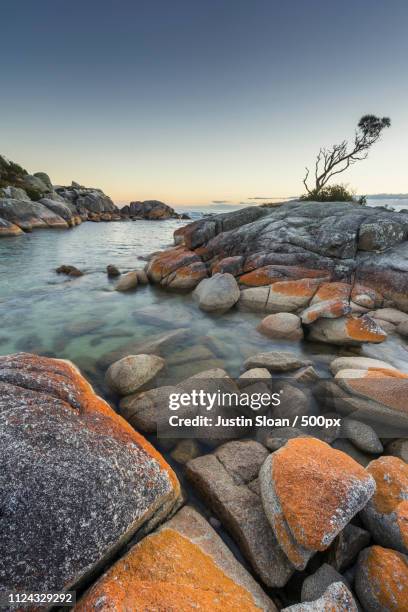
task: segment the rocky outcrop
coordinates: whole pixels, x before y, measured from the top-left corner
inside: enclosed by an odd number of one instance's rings
[[[162,202],[154,200],[147,200],[145,201],[135,201],[131,202],[124,212],[134,219],[155,220],[161,220],[173,218],[178,219],[182,217],[170,206]]]
[[[315,278],[330,279],[334,282],[348,284],[344,291],[327,291],[323,299],[350,300],[358,306],[371,308],[384,298],[394,302],[398,308],[408,311],[408,243],[408,213],[360,206],[350,202],[314,202],[292,201],[275,208],[250,207],[196,221],[177,231],[177,243],[198,258],[195,262],[205,264],[208,275],[217,272],[229,272],[238,278],[243,287],[273,287],[275,283]],[[156,267],[169,256],[165,253],[156,257]],[[173,281],[177,276],[177,269],[184,267],[175,263],[173,270]],[[154,281],[166,285],[160,277]]]
[[[179,485],[174,473],[149,443],[112,410],[108,404],[98,396],[76,368],[69,362],[21,353],[0,358],[0,418],[1,422],[0,475],[2,533],[0,544],[0,589],[2,593],[17,590],[31,592],[55,592],[74,589],[86,581],[96,572],[143,526],[150,529],[167,515],[179,497]]]
[[[176,610],[184,611],[196,609],[217,612],[228,610],[244,610],[248,612],[277,612],[277,608],[250,575],[235,558],[206,520],[191,507],[185,507],[154,534],[148,536],[130,550],[128,554],[114,565],[85,595],[76,607],[76,612],[90,612],[98,609],[147,611]]]

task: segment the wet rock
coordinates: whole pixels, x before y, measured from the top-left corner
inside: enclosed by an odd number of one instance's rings
[[[203,345],[197,345],[199,344],[184,348],[171,354],[166,361],[167,365],[170,366],[179,365],[192,362],[197,361],[209,360],[214,359],[214,355],[210,349]]]
[[[138,286],[138,275],[137,271],[133,271],[125,274],[121,276],[115,287],[115,291],[124,292],[128,291],[133,290]]]
[[[324,318],[325,319],[333,319],[341,317],[350,313],[351,309],[349,303],[343,300],[328,300],[326,301],[319,301],[302,311],[301,318],[303,324],[309,325],[318,319]]]
[[[240,292],[235,278],[230,273],[217,273],[211,277],[203,279],[194,290],[193,297],[197,302],[200,309],[209,312],[225,312],[234,306],[240,296]]]
[[[7,220],[0,217],[0,237],[16,236],[22,234],[23,234],[23,230],[15,224],[8,221]]]
[[[284,586],[294,570],[281,550],[265,515],[259,495],[250,488],[268,451],[262,446],[253,441],[229,442],[217,449],[214,453],[198,457],[187,464],[186,475],[200,495],[230,533],[262,581],[269,586]]]
[[[323,596],[328,587],[334,583],[342,583],[347,587],[349,586],[343,578],[331,565],[324,562],[315,573],[309,576],[304,580],[302,585],[301,600],[303,602],[310,602]]]
[[[242,373],[239,378],[240,383],[242,383],[241,386],[243,386],[246,384],[251,384],[255,380],[264,379],[271,380],[272,376],[270,372],[265,368],[258,367],[256,368],[252,368]]]
[[[281,381],[279,390],[280,394],[280,404],[273,408],[273,417],[279,419],[289,418],[292,423],[296,416],[300,419],[300,418],[305,415],[309,414],[311,410],[311,398],[307,391],[290,384]]]
[[[260,312],[266,312],[266,306],[269,294],[269,287],[255,287],[242,290],[240,296],[238,304],[241,309],[249,311]]]
[[[84,596],[75,609],[79,612],[85,612],[100,608],[138,610],[235,610],[277,612],[277,608],[250,575],[236,559],[206,520],[191,507],[186,506],[156,532],[148,536],[136,545],[105,574]]]
[[[152,283],[160,283],[162,286],[175,289],[194,289],[202,279],[208,276],[207,268],[198,255],[182,246],[155,255],[149,262],[147,266],[146,272],[149,279]]]
[[[359,370],[389,370],[398,371],[395,367],[383,361],[365,357],[355,357],[351,356],[349,357],[338,357],[330,363],[330,370],[335,375],[342,370],[350,370],[354,369]]]
[[[130,395],[154,379],[157,374],[164,368],[165,364],[164,360],[160,357],[152,354],[139,354],[137,355],[130,355],[112,364],[106,372],[106,384],[114,391],[122,396]]]
[[[372,546],[362,551],[359,556],[355,580],[355,589],[358,597],[365,610],[376,612],[405,612],[408,599],[408,556],[389,549],[378,546]]]
[[[244,364],[246,368],[265,368],[269,370],[284,372],[298,369],[302,367],[312,365],[311,361],[303,358],[293,353],[284,351],[270,351],[272,352],[259,353],[247,358]]]
[[[350,316],[333,319],[319,319],[310,326],[310,333],[308,337],[310,340],[333,344],[358,346],[364,343],[380,343],[387,339],[387,335],[376,321],[366,315],[359,317]]]
[[[303,339],[303,331],[300,319],[296,314],[282,312],[282,313],[273,314],[269,315],[263,319],[257,329],[261,333],[271,338],[280,339],[284,339],[296,341]]]
[[[109,278],[113,278],[117,277],[121,275],[121,273],[118,268],[114,265],[113,264],[109,264],[106,269],[107,275]]]
[[[108,404],[96,395],[90,385],[70,362],[22,354],[0,357],[0,406],[2,441],[0,452],[0,490],[3,525],[0,546],[1,593],[23,589],[29,592],[55,592],[76,589],[89,579],[90,573],[97,571],[147,522],[152,526],[167,515],[179,496],[179,484],[173,472],[151,445],[110,408]]]
[[[350,440],[356,447],[364,452],[374,454],[381,454],[383,451],[383,446],[374,429],[369,425],[360,421],[352,419],[343,419],[341,431],[341,435]]]
[[[175,330],[157,334],[150,335],[149,338],[133,340],[116,349],[105,354],[96,362],[101,369],[105,369],[114,362],[119,360],[131,354],[156,354],[161,355],[184,342],[189,335],[189,330],[185,328],[180,328]]]
[[[339,572],[343,571],[352,564],[361,550],[369,545],[371,537],[369,532],[351,523],[349,523],[340,533],[334,541],[329,552],[329,563]]]
[[[335,582],[329,586],[323,595],[318,600],[298,604],[282,609],[282,612],[328,612],[329,610],[334,612],[358,612],[358,608],[353,596],[349,589],[345,585],[343,582]]]
[[[171,457],[178,463],[184,465],[189,461],[193,459],[201,454],[201,450],[199,444],[193,439],[185,439],[179,441],[176,445],[174,449],[171,453]]]
[[[319,375],[313,366],[307,366],[300,369],[295,372],[292,377],[294,380],[300,383],[313,383],[319,379]]]
[[[105,326],[105,322],[100,319],[93,319],[95,320],[83,321],[74,321],[64,326],[64,333],[69,335],[78,336],[89,334],[98,330]]]
[[[55,271],[59,274],[64,274],[71,277],[79,277],[83,275],[84,273],[80,270],[74,266],[70,265],[60,265]]]
[[[398,457],[384,456],[368,464],[367,470],[375,479],[377,486],[375,494],[361,513],[364,524],[372,535],[375,542],[383,546],[395,549],[406,554],[408,553],[408,465]]]
[[[262,467],[259,474],[263,504],[266,514],[280,545],[289,559],[297,569],[304,569],[308,561],[315,552],[325,550],[337,535],[361,508],[365,506],[375,490],[375,481],[362,467],[344,453],[334,450],[327,444],[313,438],[297,438],[291,440],[283,447],[268,457]]]
[[[137,275],[138,283],[142,285],[146,285],[149,284],[149,280],[147,275],[145,271],[143,270],[136,270]]]

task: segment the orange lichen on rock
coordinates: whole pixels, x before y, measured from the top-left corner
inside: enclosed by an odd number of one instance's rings
[[[383,303],[383,298],[381,294],[374,289],[366,286],[356,282],[353,286],[351,294],[351,300],[360,306],[368,308],[373,308],[378,307]]]
[[[267,285],[281,281],[307,279],[305,278],[326,280],[330,277],[330,273],[325,270],[317,270],[295,266],[273,265],[267,265],[254,270],[242,275],[239,280],[240,283],[247,286],[252,287]]]
[[[348,300],[350,296],[351,289],[351,285],[347,283],[341,282],[328,282],[321,285],[316,293],[313,298],[313,303],[322,301],[333,300]]]
[[[374,478],[376,482],[376,491],[372,499],[373,504],[379,512],[388,513],[395,511],[398,505],[399,505],[408,499],[408,464],[396,457],[392,456],[383,456],[378,459],[373,461],[367,466],[367,470]]]
[[[351,317],[347,320],[346,325],[347,332],[349,337],[361,342],[381,342],[388,336],[373,319],[367,316],[363,316],[361,317]]]
[[[257,611],[261,609],[256,605],[250,593],[224,573],[222,569],[216,565],[212,557],[204,553],[200,547],[173,529],[164,528],[160,532],[144,538],[139,544],[132,548],[128,555],[116,563],[76,606],[76,612],[88,612],[99,609],[121,611],[129,610],[179,612],[185,612],[197,609],[219,612],[227,610]]]
[[[375,401],[401,413],[408,414],[408,406],[407,402],[408,390],[408,382],[405,374],[401,373],[396,374],[391,371],[374,369],[370,372],[366,372],[364,376],[359,378],[350,378],[341,383],[351,391],[359,395]]]
[[[358,594],[363,604],[368,609],[367,603],[373,605],[374,601],[379,607],[374,609],[380,609],[384,611],[406,612],[408,608],[408,560],[406,556],[393,550],[374,545],[366,551],[361,562],[358,563],[362,565],[358,570],[364,572],[370,593],[369,594],[369,600],[365,602],[365,598],[359,588]]]
[[[351,457],[340,451],[333,449],[327,444],[314,438],[297,438],[290,441],[273,455],[273,478],[275,490],[283,511],[285,519],[297,543],[309,550],[321,551],[326,549],[334,538],[359,510],[364,506],[375,490],[375,482],[371,475]]]
[[[313,296],[319,286],[321,281],[318,279],[313,279],[303,278],[305,279],[290,281],[283,281],[274,283],[271,288],[271,292],[282,294],[286,296],[296,296],[310,298]]]

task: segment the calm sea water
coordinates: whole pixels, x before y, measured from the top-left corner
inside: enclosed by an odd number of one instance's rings
[[[39,230],[21,237],[0,239],[0,354],[24,351],[70,359],[86,374],[101,392],[107,392],[103,387],[104,368],[100,363],[109,352],[120,348],[131,341],[148,340],[153,335],[179,328],[188,328],[188,333],[181,346],[172,349],[170,357],[189,346],[204,345],[213,352],[208,359],[169,366],[167,374],[171,380],[180,380],[195,372],[215,366],[223,366],[234,376],[240,373],[245,358],[261,350],[285,349],[307,354],[315,360],[322,374],[327,372],[327,364],[340,349],[306,343],[288,343],[269,340],[255,331],[262,315],[254,313],[245,313],[235,309],[222,316],[207,315],[197,308],[190,295],[171,294],[153,286],[138,287],[136,291],[124,294],[114,291],[115,281],[107,279],[106,266],[113,263],[123,272],[144,267],[146,255],[174,244],[171,235],[186,221],[168,220],[107,223],[85,223],[71,230]],[[392,356],[394,362],[405,359],[406,352],[391,341],[379,347],[365,349],[385,358]],[[75,265],[86,273],[83,277],[71,279],[55,273],[55,269],[62,264]]]

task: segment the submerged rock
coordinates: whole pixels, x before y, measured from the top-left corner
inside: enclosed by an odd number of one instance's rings
[[[0,490],[3,525],[0,546],[0,591],[56,592],[78,588],[106,563],[132,536],[139,528],[149,523],[150,529],[171,510],[179,495],[179,484],[173,472],[151,445],[110,408],[108,404],[96,395],[90,385],[70,362],[21,353],[0,358],[0,411],[2,442],[0,449]]]
[[[245,360],[244,364],[246,368],[265,368],[269,370],[284,372],[298,369],[302,367],[312,365],[311,361],[293,353],[285,351],[270,351],[272,352],[259,353],[252,356]]]
[[[55,271],[59,274],[64,274],[71,277],[78,277],[83,276],[84,273],[80,270],[74,266],[70,265],[60,265]]]
[[[125,274],[121,276],[115,287],[115,291],[124,292],[132,290],[136,288],[138,284],[138,271],[133,271]]]
[[[262,467],[259,474],[263,504],[266,514],[280,545],[291,562],[298,569],[303,569],[315,552],[325,550],[337,535],[359,510],[363,508],[375,491],[375,480],[362,467],[344,453],[334,450],[325,443],[313,438],[295,438],[267,458]]]
[[[113,264],[109,264],[106,269],[107,275],[110,279],[111,278],[117,277],[121,275],[121,273],[118,268],[114,265]]]
[[[186,506],[156,532],[146,537],[136,545],[105,574],[84,596],[76,606],[77,612],[86,612],[97,609],[102,605],[105,609],[142,610],[204,610],[221,612],[225,610],[244,610],[248,612],[277,612],[277,608],[251,576],[235,558],[207,521],[191,507]]]
[[[137,355],[130,355],[112,364],[106,372],[106,382],[110,389],[122,396],[130,395],[149,382],[153,380],[158,373],[164,368],[165,362],[161,357],[151,354],[139,354]]]

